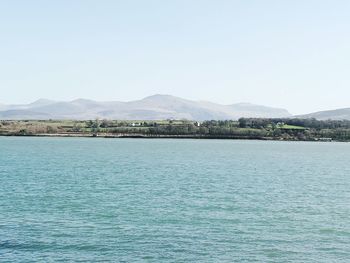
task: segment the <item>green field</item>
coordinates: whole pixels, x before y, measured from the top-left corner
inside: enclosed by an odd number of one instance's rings
[[[350,141],[350,121],[320,121],[313,119],[282,119],[242,118],[238,120],[212,120],[199,122],[187,120],[77,120],[4,120],[0,121],[0,135],[11,136],[93,136],[120,137],[124,136],[155,137],[183,136],[197,138],[221,138],[244,139],[297,140],[318,141],[322,139],[344,141]]]
[[[284,125],[278,126],[276,127],[280,129],[291,130],[304,130],[307,128],[300,126],[291,125],[284,124]]]

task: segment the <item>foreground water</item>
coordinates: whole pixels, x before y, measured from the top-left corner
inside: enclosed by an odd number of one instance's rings
[[[0,138],[0,262],[188,262],[350,262],[350,144],[336,143],[267,142],[262,141],[134,139],[43,138]]]

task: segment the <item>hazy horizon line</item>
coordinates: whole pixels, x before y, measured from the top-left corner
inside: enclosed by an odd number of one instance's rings
[[[120,99],[103,100],[99,99],[94,99],[86,97],[82,97],[62,99],[56,99],[44,97],[40,97],[34,100],[24,102],[6,103],[0,101],[0,105],[6,106],[27,105],[44,100],[55,102],[72,102],[80,100],[84,100],[104,103],[105,102],[117,102],[126,103],[136,101],[140,101],[151,97],[160,96],[167,96],[184,100],[195,102],[206,102],[226,106],[232,105],[247,104],[267,107],[286,110],[293,116],[304,115],[319,112],[330,111],[342,109],[350,108],[350,106],[339,107],[329,108],[325,108],[313,111],[310,111],[302,113],[298,113],[296,114],[290,111],[287,107],[283,107],[277,106],[261,103],[254,103],[246,101],[234,102],[227,104],[209,100],[207,99],[196,99],[186,98],[170,94],[161,93],[154,94],[135,99],[122,100]]]

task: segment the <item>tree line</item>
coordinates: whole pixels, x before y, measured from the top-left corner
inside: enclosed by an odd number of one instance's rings
[[[7,135],[23,135],[71,133],[89,135],[108,134],[112,136],[126,135],[157,136],[165,135],[168,136],[187,136],[219,138],[265,139],[286,140],[318,140],[327,138],[329,139],[343,141],[350,141],[350,121],[345,121],[331,120],[323,121],[314,119],[280,118],[240,118],[238,121],[234,120],[210,120],[201,122],[185,120],[138,121],[116,120],[58,121],[4,121],[0,122],[0,134]]]

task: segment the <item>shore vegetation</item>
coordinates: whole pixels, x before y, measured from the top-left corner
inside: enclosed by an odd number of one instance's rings
[[[97,137],[135,137],[156,138],[160,137],[171,138],[212,138],[237,139],[289,140],[300,141],[350,141],[350,121],[343,120],[343,121],[332,120],[322,121],[314,119],[292,119],[242,118],[238,120],[210,120],[201,122],[185,120],[160,120],[156,121],[132,120],[29,120],[4,120],[0,121],[0,135],[7,136],[66,136]]]

